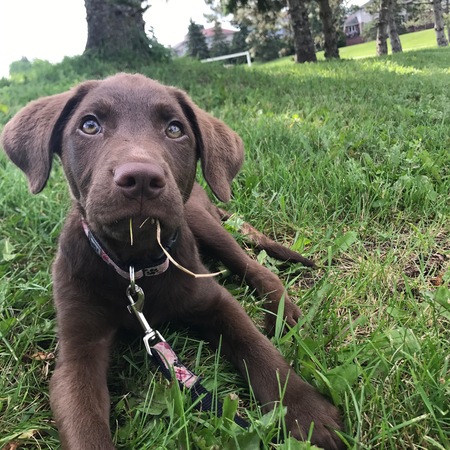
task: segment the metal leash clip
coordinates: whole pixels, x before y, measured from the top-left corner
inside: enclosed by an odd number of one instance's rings
[[[160,341],[165,342],[165,340],[158,331],[151,328],[143,313],[145,298],[144,290],[135,283],[134,267],[130,266],[129,270],[130,276],[130,284],[127,289],[126,292],[127,297],[130,302],[128,309],[130,313],[134,313],[145,333],[143,340],[147,351],[150,355],[152,354],[149,342],[158,338]]]

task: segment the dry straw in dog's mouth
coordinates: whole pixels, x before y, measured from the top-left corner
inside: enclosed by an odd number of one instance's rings
[[[159,220],[153,218],[147,217],[138,228],[142,228],[145,223],[150,220],[151,225],[156,223],[156,239],[158,244],[163,252],[172,264],[176,266],[180,270],[195,278],[204,278],[217,276],[225,272],[225,270],[213,273],[197,274],[184,267],[175,260],[161,243],[161,228]],[[131,246],[133,246],[134,240],[132,222],[132,218],[130,218],[129,225],[130,236],[130,240]]]

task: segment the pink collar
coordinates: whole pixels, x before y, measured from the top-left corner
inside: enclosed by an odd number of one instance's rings
[[[128,280],[130,279],[129,270],[129,266],[120,263],[113,260],[113,259],[102,246],[100,242],[89,228],[84,218],[81,218],[82,226],[91,246],[97,255],[101,257],[103,261],[112,267],[119,275]],[[135,274],[135,279],[159,275],[166,271],[169,265],[169,260],[164,254],[162,257],[156,260],[148,260],[134,265],[136,269]],[[171,242],[170,247],[175,241],[177,236],[175,235]]]

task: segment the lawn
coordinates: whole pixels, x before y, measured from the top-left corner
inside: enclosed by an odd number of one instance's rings
[[[400,35],[403,51],[409,51],[436,47],[436,35],[434,29],[426,30]],[[355,59],[372,57],[376,56],[376,41],[370,41],[364,43],[340,48],[339,52],[341,59]],[[284,57],[269,63],[269,65],[275,65],[282,64],[286,60],[291,61],[293,57]],[[324,61],[324,52],[322,51],[317,53],[317,57],[319,61]],[[389,39],[388,40],[388,50],[391,54],[391,49]]]
[[[187,90],[196,102],[235,129],[245,141],[246,163],[233,185],[234,198],[227,208],[274,238],[314,259],[320,268],[284,267],[263,253],[248,251],[281,277],[304,313],[299,324],[285,335],[278,335],[272,340],[301,376],[333,399],[343,413],[349,449],[450,449],[450,265],[450,149],[450,50],[433,48],[385,57],[296,65],[286,59],[276,64],[225,69],[220,65],[202,65],[178,59],[169,65],[115,64],[69,59],[56,66],[44,67],[10,81],[0,80],[0,124],[4,124],[26,102],[39,96],[59,92],[86,78],[102,77],[118,70],[137,71]],[[2,155],[0,159],[0,368],[0,448],[58,449],[57,433],[48,405],[48,384],[57,351],[51,295],[50,265],[69,199],[59,164],[55,165],[48,187],[38,196],[30,196],[23,175]],[[276,446],[270,442],[277,430],[279,415],[262,416],[244,381],[231,366],[202,343],[182,332],[161,329],[190,368],[203,376],[206,385],[222,399],[231,392],[240,396],[239,411],[252,423],[248,432],[191,410],[188,398],[156,374],[139,343],[118,344],[113,356],[110,381],[112,434],[118,449],[311,448],[290,440]],[[229,276],[218,279],[242,302],[254,321],[261,323],[262,303],[241,281]]]
[[[432,48],[436,47],[436,35],[434,29],[426,30],[400,35],[403,51],[407,51],[416,50],[424,48]],[[345,47],[339,49],[341,58],[349,59],[352,58],[361,58],[373,56],[376,56],[376,45],[375,41],[371,41],[362,44]],[[391,54],[391,49],[389,39],[388,40],[388,50]],[[323,58],[323,52],[318,54],[318,58]]]

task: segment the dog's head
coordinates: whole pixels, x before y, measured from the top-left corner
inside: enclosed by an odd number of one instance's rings
[[[53,154],[59,154],[73,196],[94,228],[112,227],[131,217],[143,218],[156,217],[163,223],[176,223],[176,214],[182,214],[183,204],[189,197],[195,177],[197,162],[200,158],[204,177],[216,196],[224,202],[231,198],[230,184],[242,165],[243,149],[241,139],[223,123],[197,107],[183,91],[162,85],[141,75],[119,74],[100,81],[87,81],[67,92],[34,101],[18,113],[5,127],[2,138],[3,146],[10,158],[27,176],[31,193],[39,193],[45,186],[51,169]]]

